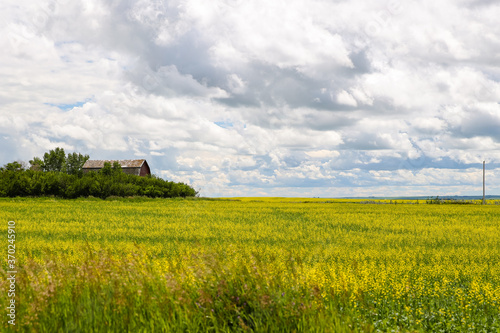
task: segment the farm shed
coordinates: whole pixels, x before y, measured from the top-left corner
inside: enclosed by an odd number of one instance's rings
[[[151,174],[149,165],[145,159],[140,159],[136,160],[87,160],[83,166],[82,169],[84,173],[88,172],[93,171],[97,172],[104,167],[104,162],[109,162],[113,166],[114,162],[118,162],[120,165],[124,173],[136,175],[141,176],[145,176]]]

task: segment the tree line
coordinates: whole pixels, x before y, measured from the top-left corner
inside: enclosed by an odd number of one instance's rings
[[[197,192],[191,187],[183,183],[178,183],[164,180],[154,175],[143,177],[124,173],[117,161],[112,165],[106,161],[103,168],[96,172],[83,173],[82,167],[90,156],[77,153],[66,154],[61,147],[44,154],[43,159],[36,157],[29,161],[29,167],[24,163],[15,161],[7,164],[0,168],[0,197],[33,196],[54,196],[63,198],[96,197],[104,199],[111,196],[127,197],[132,196],[141,196],[166,198],[175,197],[189,197],[196,196]]]

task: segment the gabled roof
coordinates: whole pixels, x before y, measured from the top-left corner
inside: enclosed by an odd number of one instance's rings
[[[145,159],[139,159],[135,160],[87,160],[83,166],[83,169],[92,169],[103,168],[105,162],[109,162],[112,166],[114,162],[118,162],[122,168],[141,168],[142,166],[146,161]]]

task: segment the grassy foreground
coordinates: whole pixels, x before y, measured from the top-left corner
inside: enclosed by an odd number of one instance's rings
[[[268,199],[259,198],[227,201],[163,199],[99,200],[95,199],[62,200],[52,199],[0,199],[0,248],[5,253],[0,274],[0,298],[3,305],[7,304],[7,221],[16,221],[16,255],[18,262],[16,327],[9,325],[5,309],[0,327],[2,331],[49,332],[227,332],[231,331],[282,332],[371,332],[375,331],[428,332],[500,332],[500,206],[400,204],[365,204],[336,201]]]

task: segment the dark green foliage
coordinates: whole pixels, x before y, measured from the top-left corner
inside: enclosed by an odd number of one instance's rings
[[[43,160],[37,157],[29,161],[31,166],[27,171],[23,163],[17,162],[7,163],[0,171],[0,197],[33,196],[55,196],[65,198],[72,198],[92,196],[105,199],[110,196],[128,197],[133,196],[142,196],[166,198],[171,197],[192,197],[197,195],[196,191],[186,184],[167,181],[153,176],[141,177],[124,173],[119,163],[115,161],[112,166],[109,162],[104,163],[104,167],[97,173],[93,172],[83,174],[82,167],[90,156],[77,153],[70,153],[66,156],[63,148],[57,148],[44,154]]]
[[[66,156],[63,148],[56,148],[56,149],[44,154],[43,161],[43,170],[46,171],[56,171],[60,172],[65,170],[64,169],[66,161]]]
[[[152,176],[142,177],[123,173],[119,165],[111,167],[109,163],[99,173],[91,172],[86,174],[80,173],[69,174],[64,172],[25,170],[17,166],[13,162],[0,169],[0,197],[30,196],[54,196],[64,198],[72,198],[92,196],[105,199],[110,196],[142,196],[167,198],[172,197],[193,197],[198,193],[191,187],[182,183],[176,183]]]
[[[118,173],[122,172],[122,169],[120,164],[116,161],[113,163],[112,170],[113,168],[113,173]]]
[[[47,171],[64,172],[71,175],[82,175],[82,168],[85,162],[89,159],[89,155],[83,155],[79,153],[68,153],[66,157],[64,149],[58,147],[57,149],[51,150],[47,153],[44,154],[43,160],[38,157],[35,157],[31,160],[29,162],[31,166],[30,169],[36,171]]]
[[[31,159],[29,162],[30,166],[30,169],[37,171],[42,171],[44,167],[44,163],[43,160],[38,157],[34,157],[32,161]]]
[[[99,172],[100,174],[108,176],[111,176],[112,172],[111,164],[109,162],[105,162],[103,167]]]
[[[0,168],[1,170],[16,171],[20,171],[25,169],[22,163],[18,162],[19,161],[15,161],[7,164],[2,168]]]
[[[68,153],[65,164],[65,169],[68,174],[74,174],[81,175],[82,171],[82,168],[85,163],[89,158],[89,155],[82,155],[79,153],[74,153],[70,154]]]

